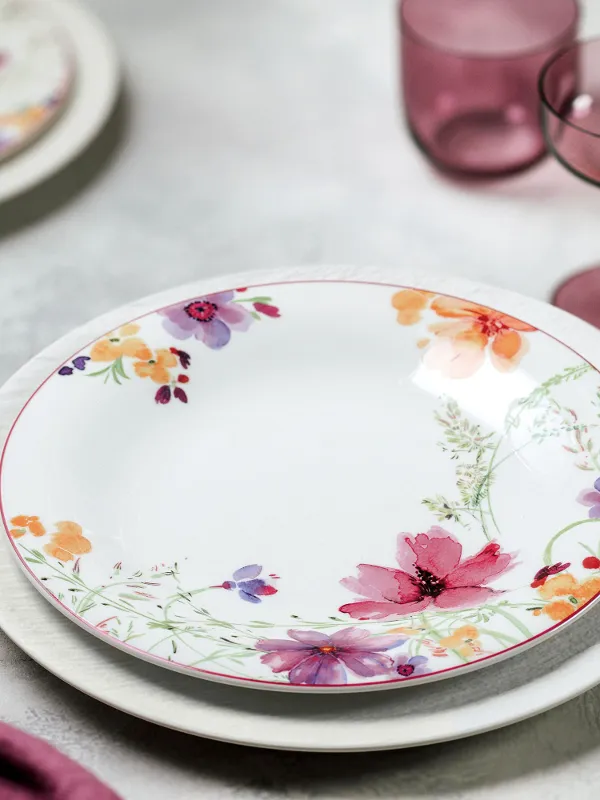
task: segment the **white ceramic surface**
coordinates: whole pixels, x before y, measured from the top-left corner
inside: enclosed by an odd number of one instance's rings
[[[241,288],[224,283],[219,293],[182,295],[175,305],[124,323],[70,358],[41,385],[20,413],[3,453],[0,475],[2,515],[21,563],[43,594],[88,631],[132,654],[215,680],[281,689],[355,691],[430,681],[491,663],[567,623],[600,593],[600,564],[597,525],[600,515],[600,455],[596,433],[598,374],[581,356],[534,326],[499,311],[442,293],[434,282],[423,292],[400,285],[342,281],[256,283],[250,274]]]
[[[181,294],[176,304],[121,325],[71,357],[41,384],[18,416],[3,453],[0,477],[2,514],[19,561],[44,596],[85,629],[118,648],[169,667],[216,680],[284,690],[360,691],[437,680],[513,655],[573,620],[599,593],[600,452],[597,443],[598,374],[582,356],[532,324],[475,302],[477,298],[449,296],[435,281],[424,292],[398,284],[340,280],[263,283],[247,275],[244,286],[214,293]]]
[[[68,45],[60,44],[63,49],[67,46],[71,48],[66,65],[76,78],[68,94],[57,108],[52,127],[25,149],[13,156],[14,148],[10,147],[10,160],[3,164],[0,179],[0,202],[16,196],[44,180],[70,162],[94,139],[112,110],[119,89],[119,67],[113,44],[101,23],[83,6],[73,0],[43,0],[44,18],[51,19],[68,40]],[[25,138],[14,145],[22,146],[41,131],[30,125]],[[53,73],[52,83],[56,83],[56,67]],[[53,52],[53,59],[58,59],[55,45]],[[0,104],[0,114],[7,110]],[[8,0],[9,6],[18,0]],[[9,63],[6,68],[9,77]],[[49,120],[45,119],[44,128]],[[22,79],[17,87],[22,86]],[[15,92],[11,91],[12,100]]]
[[[145,718],[192,733],[238,742],[273,747],[324,750],[380,749],[428,743],[468,735],[513,722],[567,700],[597,683],[597,610],[591,612],[559,636],[520,657],[517,671],[510,662],[451,682],[405,689],[402,693],[312,700],[278,696],[271,701],[266,695],[191,681],[187,677],[169,674],[103,646],[64,620],[36,595],[11,564],[5,562],[2,573],[8,599],[0,614],[1,625],[27,652],[64,679],[104,701]],[[534,301],[461,281],[444,279],[444,289],[455,293],[475,291],[480,303],[498,304],[515,315],[526,316],[537,326],[553,332],[589,358],[598,347],[598,333],[568,316]],[[11,379],[0,394],[0,405],[4,435],[14,414],[52,365],[121,320],[122,308],[59,341]],[[136,315],[176,299],[172,291],[126,308]],[[388,273],[371,271],[379,280],[416,281],[416,276],[406,272]],[[334,269],[326,271],[327,277],[357,278],[357,271]],[[217,281],[191,286],[191,292],[216,290]],[[308,271],[296,270],[296,278],[315,277]],[[359,271],[358,276],[364,278],[370,271]],[[397,723],[410,718],[410,726]],[[60,650],[54,645],[58,638],[62,643]]]
[[[26,146],[52,124],[61,112],[68,101],[70,89],[74,78],[74,64],[71,44],[66,33],[39,0],[1,0],[0,5],[0,160],[7,158]]]

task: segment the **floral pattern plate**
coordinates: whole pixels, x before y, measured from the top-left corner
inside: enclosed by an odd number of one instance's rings
[[[46,12],[39,0],[0,0],[0,161],[11,156],[31,142],[56,119],[68,100],[74,74],[71,52],[64,33]]]
[[[23,407],[7,439],[0,470],[1,513],[15,553],[30,579],[54,605],[90,632],[128,653],[189,674],[241,685],[296,691],[360,691],[406,685],[456,675],[517,653],[563,627],[598,597],[600,586],[600,378],[580,355],[533,325],[471,301],[413,288],[361,282],[315,280],[243,287],[189,298],[122,324],[58,366]]]

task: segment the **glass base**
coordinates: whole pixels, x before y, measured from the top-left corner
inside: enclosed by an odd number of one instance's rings
[[[504,113],[474,110],[447,120],[429,136],[422,136],[409,119],[408,126],[410,134],[421,151],[433,165],[441,171],[465,179],[494,179],[520,172],[533,166],[547,155],[547,150],[539,128],[529,122],[518,122],[516,118],[512,120]]]
[[[455,169],[463,172],[484,173],[501,173],[510,172],[529,164],[544,152],[545,145],[538,125],[530,120],[523,110],[516,108],[513,117],[504,111],[476,110],[450,119],[437,130],[432,150],[438,153],[439,157]],[[522,111],[522,117],[516,113]]]
[[[557,288],[552,298],[552,304],[574,315],[595,326],[600,328],[600,266],[585,270],[570,277]]]

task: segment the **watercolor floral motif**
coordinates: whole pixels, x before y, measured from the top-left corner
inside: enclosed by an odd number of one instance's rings
[[[440,639],[439,644],[442,648],[451,649],[463,657],[467,659],[475,657],[482,653],[482,644],[480,640],[478,628],[472,625],[463,625],[455,630],[447,636]]]
[[[544,585],[550,577],[566,570],[572,565],[569,562],[565,563],[558,562],[555,564],[543,567],[537,571],[531,584],[531,588],[538,588]]]
[[[477,525],[489,542],[500,534],[492,501],[493,486],[500,468],[508,464],[517,451],[511,451],[501,458],[501,448],[507,444],[509,448],[512,434],[518,428],[521,439],[526,432],[529,436],[519,447],[518,452],[533,446],[539,446],[555,438],[565,452],[574,454],[574,466],[581,470],[590,470],[593,464],[600,463],[600,452],[589,433],[597,424],[580,420],[574,410],[559,403],[552,394],[562,386],[582,378],[593,370],[587,363],[564,369],[541,384],[527,396],[516,401],[510,407],[502,430],[486,432],[481,425],[470,421],[452,399],[444,398],[442,408],[435,416],[444,436],[438,447],[454,462],[458,497],[439,494],[426,497],[422,501],[440,522],[453,521],[467,528]],[[592,508],[598,497],[590,491],[579,494],[579,500]],[[550,555],[546,554],[549,558],[543,563],[547,566],[551,564]]]
[[[74,374],[74,370],[83,371],[86,369],[87,362],[91,360],[89,356],[78,356],[73,358],[70,364],[65,365],[58,370],[58,374],[62,376],[68,376]]]
[[[229,343],[233,331],[246,332],[255,320],[260,320],[263,316],[275,318],[280,316],[279,309],[271,303],[271,297],[236,297],[235,291],[226,291],[197,298],[184,303],[171,306],[158,312],[164,317],[163,324],[164,329],[178,340],[185,340],[194,337],[213,350],[221,349]],[[240,288],[237,293],[246,292],[246,288]],[[252,310],[245,306],[251,306]]]
[[[248,673],[246,661],[258,656],[273,673],[273,680],[290,680],[304,685],[346,683],[350,678],[368,680],[379,678],[394,679],[416,677],[429,671],[427,657],[412,650],[403,655],[391,652],[405,643],[409,636],[396,632],[384,635],[354,626],[340,628],[341,620],[313,622],[294,617],[291,640],[265,639],[261,631],[277,626],[258,620],[239,625],[214,616],[196,601],[200,596],[213,590],[230,589],[252,582],[254,590],[270,586],[278,578],[272,573],[261,579],[262,567],[249,565],[232,573],[238,580],[191,590],[181,585],[178,565],[156,565],[144,573],[140,570],[124,578],[122,562],[115,564],[112,576],[98,587],[85,582],[79,556],[69,571],[64,566],[82,551],[92,547],[74,522],[56,525],[60,538],[52,541],[53,548],[41,550],[23,545],[23,536],[30,535],[33,541],[40,535],[27,530],[38,518],[21,516],[13,518],[15,537],[26,558],[60,602],[66,603],[69,598],[74,612],[92,623],[97,632],[125,643],[144,639],[146,652],[161,652],[168,645],[167,659],[192,667],[216,665],[242,677]],[[419,636],[417,650],[430,643]],[[268,591],[256,597],[264,601],[275,591]],[[286,670],[282,659],[288,664],[293,657],[295,664]],[[323,628],[338,628],[332,633],[322,632]],[[282,651],[294,651],[294,655],[281,655]]]
[[[133,376],[125,368],[131,364],[134,376],[157,386],[154,397],[157,405],[168,405],[173,399],[187,405],[190,377],[187,372],[191,363],[191,354],[175,346],[151,349],[139,335],[141,326],[136,323],[128,323],[94,343],[88,355],[78,355],[58,370],[58,375],[65,377],[80,373],[96,378],[102,377],[105,383],[111,380],[120,385]],[[247,331],[255,320],[280,317],[280,311],[267,296],[245,297],[246,288],[209,295],[158,311],[163,320],[163,326],[170,335],[179,341],[194,337],[213,350],[220,349],[230,342],[231,331]],[[89,372],[89,367],[104,365],[99,369]]]
[[[192,360],[188,353],[173,347],[153,350],[138,336],[141,327],[134,323],[129,323],[94,343],[91,348],[89,356],[78,356],[57,371],[60,376],[75,375],[74,371],[85,372],[87,376],[95,378],[102,377],[105,384],[111,379],[118,384],[131,378],[124,367],[127,362],[131,363],[134,375],[142,379],[148,379],[159,386],[155,394],[155,403],[162,405],[169,403],[172,397],[185,404],[189,401],[184,386],[190,379],[186,372]],[[86,370],[91,365],[108,364],[92,372]]]
[[[425,349],[424,361],[429,368],[437,370],[449,378],[468,378],[475,374],[483,364],[487,352],[494,367],[503,373],[514,370],[528,350],[528,342],[523,334],[535,332],[535,328],[517,319],[477,304],[456,298],[436,295],[428,292],[405,288],[392,296],[392,306],[397,310],[397,320],[400,325],[408,326],[420,323],[426,311],[431,311],[441,320],[430,323],[426,328],[433,338],[419,339],[418,346]]]
[[[270,670],[274,681],[297,682],[306,685],[415,678],[432,671],[432,659],[450,659],[452,663],[467,663],[483,653],[482,635],[506,647],[532,635],[510,615],[511,604],[507,601],[464,610],[437,610],[405,616],[407,624],[379,623],[376,632],[362,627],[362,623],[333,616],[324,620],[305,620],[294,614],[288,631],[300,631],[287,639],[265,637],[265,629],[279,629],[281,625],[254,619],[242,624],[215,616],[198,600],[222,589],[237,591],[240,583],[262,580],[269,586],[276,577],[260,578],[262,571],[256,564],[236,570],[236,588],[229,588],[230,581],[190,590],[182,584],[178,565],[157,564],[144,572],[140,570],[125,576],[122,563],[115,564],[113,574],[100,585],[87,583],[78,557],[71,570],[66,570],[59,553],[49,554],[25,545],[21,537],[17,543],[39,577],[62,603],[71,602],[74,613],[89,621],[98,632],[123,643],[136,642],[137,648],[189,667],[209,668],[214,665],[232,675],[257,677],[256,669],[247,662],[256,657]],[[496,616],[514,621],[521,633],[521,639],[487,627],[488,621]],[[263,601],[270,601],[268,593],[256,596]]]
[[[539,598],[547,602],[543,605],[534,607],[533,612],[536,617],[545,613],[551,620],[559,622],[563,621],[597,596],[600,592],[600,576],[594,576],[582,581],[578,580],[570,572],[563,572],[562,574],[551,577],[538,589]]]
[[[192,358],[184,351],[173,348],[167,349],[157,349],[150,360],[134,362],[133,368],[137,376],[141,378],[148,378],[160,386],[155,395],[155,403],[163,405],[169,403],[172,397],[185,404],[188,404],[188,396],[182,385],[188,384],[191,378],[183,372],[179,372],[176,378],[169,371],[180,366],[183,370],[187,370]]]
[[[260,659],[275,673],[286,672],[290,683],[310,685],[341,685],[347,683],[347,670],[363,679],[383,675],[389,675],[394,668],[394,660],[385,652],[403,645],[405,640],[396,635],[374,636],[364,629],[350,627],[328,635],[315,630],[288,630],[289,639],[260,639],[256,644],[257,650],[266,652]]]
[[[429,661],[427,657],[421,655],[411,656],[407,654],[403,654],[394,659],[393,672],[402,678],[418,677],[432,671],[429,666]]]
[[[599,478],[593,490],[583,491],[577,499],[589,509],[588,519],[579,519],[562,528],[550,538],[542,558],[543,563],[530,584],[538,596],[526,605],[482,597],[464,605],[453,617],[435,606],[444,603],[448,584],[443,575],[450,565],[438,565],[437,571],[419,560],[413,548],[406,562],[400,535],[398,560],[400,569],[363,564],[358,566],[358,576],[344,579],[341,584],[358,595],[356,602],[343,605],[339,611],[351,614],[353,619],[385,620],[405,615],[411,622],[393,629],[427,646],[432,657],[446,657],[449,651],[469,662],[495,650],[487,648],[481,637],[497,636],[504,637],[507,629],[492,632],[487,624],[493,615],[505,616],[526,639],[531,636],[523,618],[523,610],[533,612],[535,616],[544,615],[554,622],[565,619],[596,597],[600,591],[600,576],[579,578],[567,572],[572,563],[553,560],[553,550],[559,539],[589,522],[597,522],[600,517],[600,482]],[[509,454],[499,457],[501,446],[516,427],[531,432],[531,438],[519,445],[519,450],[556,438],[567,453],[585,454],[595,464],[596,450],[588,434],[595,424],[581,422],[573,409],[564,406],[552,396],[555,390],[590,373],[593,368],[582,363],[566,368],[538,386],[530,395],[515,402],[510,408],[502,433],[488,433],[465,417],[455,400],[444,400],[444,410],[435,416],[445,433],[440,448],[454,461],[459,498],[455,500],[438,494],[422,501],[441,520],[479,528],[489,543],[478,555],[484,554],[491,545],[498,557],[506,557],[479,587],[495,594],[498,588],[486,585],[509,570],[515,558],[500,551],[491,538],[491,529],[501,536],[492,506],[491,493],[497,470],[516,453],[508,442]],[[596,553],[584,542],[579,543],[589,554],[582,561],[583,569],[600,571],[600,547]],[[401,313],[420,314],[430,301],[426,295]],[[589,469],[578,458],[573,465],[579,469]],[[516,608],[517,616],[506,616],[510,608]],[[428,558],[436,555],[426,543]],[[472,623],[485,623],[481,628]]]
[[[589,508],[588,515],[589,519],[596,519],[600,518],[600,477],[594,481],[593,489],[583,490],[578,497],[578,501],[583,505]]]
[[[196,601],[200,596],[219,589],[232,589],[231,582],[189,590],[182,585],[178,565],[157,564],[145,572],[139,571],[124,577],[122,562],[115,563],[112,576],[100,586],[90,586],[85,580],[78,559],[69,571],[65,570],[58,552],[48,559],[49,553],[24,546],[19,542],[27,560],[35,569],[41,580],[51,587],[60,602],[66,603],[69,598],[74,613],[91,622],[97,632],[126,643],[144,638],[146,653],[162,652],[166,659],[192,667],[205,667],[218,664],[232,674],[245,677],[244,662],[265,653],[256,646],[265,628],[274,627],[270,623],[254,620],[244,624],[237,624],[214,616]],[[260,578],[262,566],[249,565],[234,572],[238,579],[235,583],[241,598],[247,600],[241,593],[253,589],[259,601],[267,599],[278,591],[272,584],[277,578],[273,572],[265,579]],[[363,658],[368,670],[370,659],[366,653]],[[377,637],[377,642],[383,644],[383,638]],[[170,652],[164,655],[167,644]],[[358,639],[364,634],[359,630]]]
[[[247,675],[246,660],[257,656],[273,672],[273,678],[303,685],[342,685],[350,680],[399,679],[415,678],[432,671],[430,658],[446,658],[451,654],[462,664],[481,657],[485,652],[481,636],[494,637],[504,648],[532,635],[509,612],[513,604],[503,600],[463,610],[438,609],[404,615],[408,625],[379,627],[376,633],[334,617],[316,622],[294,617],[294,626],[288,630],[288,639],[265,639],[261,630],[279,626],[256,619],[241,625],[214,616],[196,601],[202,595],[214,590],[235,591],[248,602],[242,592],[255,594],[253,602],[264,600],[276,593],[274,572],[261,579],[262,567],[252,564],[234,571],[231,580],[191,591],[181,584],[178,565],[156,565],[145,573],[138,571],[123,578],[121,562],[115,564],[113,575],[100,586],[88,586],[81,573],[80,556],[92,549],[77,523],[58,523],[48,547],[42,551],[23,546],[23,537],[30,536],[33,542],[47,533],[39,518],[22,515],[11,519],[15,539],[42,580],[65,585],[75,612],[84,618],[94,615],[93,623],[97,631],[125,643],[144,638],[147,653],[169,644],[167,659],[195,667],[217,664],[232,674]],[[552,619],[564,610],[565,595],[572,608],[591,599],[600,578],[579,582],[569,579],[569,585],[559,587],[550,582],[564,573],[544,579],[545,596],[533,610],[537,617],[544,612]],[[495,614],[514,622],[521,634],[520,640],[486,626]],[[600,566],[600,558],[584,560],[588,566]],[[76,558],[72,571],[64,571],[64,564]],[[62,603],[67,601],[61,590],[54,593]],[[435,560],[441,555],[434,546],[430,556]],[[174,583],[170,593],[164,584],[168,581]],[[486,558],[480,566],[487,575]],[[457,563],[474,562],[475,556]],[[408,643],[401,653],[392,652]],[[507,567],[501,562],[496,568]]]
[[[444,432],[445,441],[439,444],[455,463],[459,499],[455,500],[441,495],[425,498],[422,502],[441,520],[451,520],[467,527],[477,524],[488,541],[492,528],[497,536],[501,535],[492,506],[492,490],[498,469],[517,453],[513,449],[504,458],[499,458],[500,447],[516,428],[530,430],[530,438],[519,445],[519,450],[556,439],[563,450],[576,456],[572,465],[581,470],[591,470],[598,464],[598,449],[589,433],[599,424],[583,422],[575,410],[560,403],[552,394],[563,385],[579,379],[592,372],[592,366],[581,364],[566,368],[538,386],[529,396],[516,402],[508,413],[504,429],[500,435],[483,432],[481,426],[467,421],[455,401],[447,400],[443,412],[435,415]],[[580,579],[568,572],[571,562],[555,561],[554,549],[560,539],[586,524],[600,522],[600,477],[592,488],[581,491],[576,499],[587,508],[586,518],[573,520],[551,536],[542,556],[543,564],[533,577],[530,588],[537,589],[537,601],[532,602],[529,609],[536,616],[545,615],[555,622],[564,620],[593,599],[600,591],[600,583],[595,577]],[[600,552],[596,553],[584,542],[579,543],[589,554],[582,561],[583,569],[598,569],[600,565]]]
[[[63,562],[73,561],[74,559],[91,552],[92,548],[91,542],[84,536],[82,527],[73,521],[61,521],[54,524],[57,531],[50,533],[50,540],[43,545],[43,550],[46,554]],[[46,537],[47,530],[37,516],[18,515],[9,519],[12,526],[9,532],[14,539],[20,539],[28,533],[37,538]]]
[[[400,569],[366,564],[358,565],[358,577],[349,577],[342,580],[342,585],[360,597],[359,601],[342,605],[339,612],[348,614],[355,619],[385,619],[420,612],[432,604],[441,609],[458,609],[486,603],[500,592],[485,585],[506,573],[513,563],[513,556],[502,552],[498,543],[489,543],[473,556],[462,559],[462,544],[451,534],[439,527],[433,527],[428,532],[415,535],[399,534],[396,557]]]
[[[277,593],[277,589],[274,584],[279,579],[277,575],[273,573],[269,574],[268,581],[260,577],[262,570],[262,566],[254,564],[242,567],[233,572],[232,579],[212,588],[222,588],[229,591],[237,590],[238,595],[242,600],[252,603],[260,603],[263,597],[269,596]]]
[[[19,515],[9,519],[12,526],[9,530],[10,535],[15,539],[20,538],[29,533],[36,537],[43,537],[46,533],[46,529],[40,520],[38,516],[33,516]]]
[[[436,495],[422,501],[440,521],[481,531],[483,541],[480,551],[465,555],[458,536],[437,526],[418,535],[402,534],[398,537],[397,566],[358,565],[358,576],[343,579],[342,585],[358,596],[340,608],[342,615],[313,620],[291,615],[289,625],[256,619],[240,624],[213,615],[200,602],[212,592],[230,591],[246,604],[270,604],[279,577],[254,563],[241,567],[220,583],[190,590],[181,583],[178,565],[159,565],[124,577],[122,563],[115,564],[113,575],[100,586],[89,586],[81,572],[91,545],[75,522],[46,526],[39,517],[22,515],[11,518],[11,534],[40,577],[63,603],[69,599],[76,614],[88,618],[99,632],[123,642],[137,641],[138,647],[186,665],[206,668],[215,665],[233,675],[257,677],[256,661],[271,672],[271,680],[309,686],[362,681],[410,679],[436,670],[435,661],[446,667],[473,662],[524,641],[571,616],[600,594],[600,549],[591,549],[589,535],[575,541],[585,551],[579,559],[571,545],[562,552],[569,560],[556,559],[556,543],[579,529],[592,533],[600,518],[590,511],[600,504],[598,484],[573,498],[582,504],[582,516],[551,535],[536,572],[524,584],[518,601],[500,591],[496,581],[510,571],[516,556],[503,552],[492,536],[501,538],[492,504],[495,476],[514,454],[508,437],[515,428],[520,428],[519,449],[554,440],[571,458],[570,444],[578,438],[586,452],[578,450],[572,465],[580,469],[583,455],[594,465],[596,446],[587,442],[594,423],[583,422],[553,395],[562,385],[589,375],[591,367],[581,363],[557,373],[510,407],[503,431],[490,433],[469,419],[453,400],[445,400],[436,420],[444,434],[439,446],[455,466],[457,499]],[[505,442],[510,452],[503,457],[501,443]],[[46,545],[40,551],[33,546],[40,540]],[[275,629],[273,638],[265,638],[265,631]],[[389,649],[385,637],[396,642]]]

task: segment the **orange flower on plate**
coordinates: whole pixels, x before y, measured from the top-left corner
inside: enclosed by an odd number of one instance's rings
[[[542,599],[550,601],[540,609],[536,609],[538,615],[542,613],[557,621],[561,621],[572,615],[576,611],[595,597],[600,591],[600,577],[593,577],[581,582],[567,571],[546,580],[543,586],[539,587],[538,592]]]
[[[427,308],[434,294],[423,290],[409,289],[403,289],[392,296],[392,305],[397,311],[397,322],[402,325],[406,326],[413,325],[421,321],[424,312]]]
[[[20,515],[11,518],[10,522],[15,527],[10,529],[11,536],[16,539],[22,537],[28,531],[33,535],[38,537],[42,536],[46,533],[46,529],[39,520],[39,517],[35,516],[30,516]]]
[[[63,562],[72,560],[76,556],[83,555],[90,552],[92,548],[90,541],[86,538],[83,535],[81,526],[71,521],[65,521],[56,523],[57,532],[52,534],[50,543],[46,544],[43,549],[49,555]]]
[[[415,636],[421,633],[424,629],[420,627],[412,627],[400,626],[393,628],[389,629],[389,633],[397,633],[402,634],[406,636]]]
[[[178,362],[177,356],[168,349],[158,349],[154,355],[150,352],[148,358],[134,363],[133,368],[137,375],[142,378],[150,377],[155,383],[163,385],[169,383],[171,379],[169,368],[177,366]]]
[[[453,634],[443,638],[439,642],[440,646],[453,650],[461,656],[467,658],[477,655],[481,652],[481,644],[478,638],[479,633],[476,627],[472,625],[465,625],[455,630]]]
[[[431,304],[431,309],[445,321],[428,325],[435,338],[425,355],[425,362],[430,368],[438,369],[449,378],[464,378],[472,376],[483,365],[488,344],[492,363],[499,371],[508,372],[516,368],[528,348],[528,343],[522,334],[536,331],[534,327],[512,317],[471,302],[449,297],[436,297]]]
[[[123,356],[147,360],[152,357],[151,351],[143,341],[134,335],[139,332],[139,326],[133,323],[129,323],[94,344],[90,352],[90,359],[95,362],[111,362]]]

